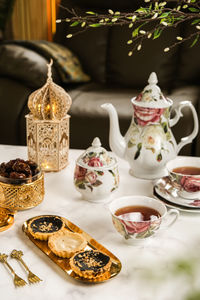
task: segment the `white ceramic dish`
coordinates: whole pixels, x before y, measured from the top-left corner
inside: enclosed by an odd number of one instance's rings
[[[180,210],[190,212],[200,213],[200,199],[194,199],[192,200],[183,198],[179,196],[177,188],[174,186],[169,177],[163,177],[155,182],[154,189],[154,195],[159,199],[163,201],[169,207],[177,208]]]

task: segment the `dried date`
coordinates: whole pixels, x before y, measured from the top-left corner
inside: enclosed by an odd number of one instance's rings
[[[12,160],[10,160],[10,161],[6,163],[4,162],[0,164],[0,176],[8,178],[17,179],[25,179],[30,178],[31,180],[32,176],[33,176],[39,173],[39,169],[36,163],[30,160],[25,161],[25,160],[17,158],[18,159]]]
[[[24,173],[12,172],[11,172],[9,177],[15,179],[26,179],[26,175]]]
[[[17,161],[13,164],[12,169],[15,171],[21,173],[23,173],[29,176],[32,175],[31,169],[29,165],[25,162],[19,161]]]

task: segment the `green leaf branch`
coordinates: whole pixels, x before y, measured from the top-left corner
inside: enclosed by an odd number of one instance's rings
[[[66,18],[56,20],[57,23],[66,22],[69,24],[69,28],[74,27],[78,27],[78,30],[74,33],[69,31],[66,35],[67,38],[71,38],[76,35],[81,33],[89,29],[106,26],[118,26],[127,25],[130,29],[130,37],[127,42],[129,49],[128,55],[131,56],[136,51],[140,51],[144,41],[150,39],[154,40],[158,38],[167,31],[168,28],[175,28],[179,25],[188,22],[191,29],[191,33],[185,36],[177,36],[174,42],[170,45],[164,48],[164,52],[168,52],[173,48],[182,43],[187,41],[191,41],[190,47],[192,47],[199,41],[200,29],[200,0],[182,0],[170,1],[172,0],[164,1],[144,0],[144,6],[143,6],[136,10],[131,12],[126,12],[114,11],[110,9],[104,14],[91,11],[87,11],[82,15],[78,15],[74,9],[70,9],[61,5],[61,8],[65,9],[70,16]],[[148,29],[152,23],[151,29]]]

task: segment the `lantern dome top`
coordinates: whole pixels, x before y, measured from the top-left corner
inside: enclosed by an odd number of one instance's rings
[[[47,80],[44,86],[39,89],[35,91],[29,96],[28,101],[28,106],[35,119],[54,120],[59,120],[66,116],[72,102],[71,98],[67,92],[61,87],[53,82],[52,77],[52,71],[51,69],[53,62],[52,58],[50,62],[51,63],[47,64],[48,67]]]

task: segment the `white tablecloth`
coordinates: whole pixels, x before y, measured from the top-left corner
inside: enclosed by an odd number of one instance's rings
[[[10,274],[3,264],[0,264],[0,299],[5,300],[17,299],[24,300],[56,300],[74,300],[103,299],[165,300],[185,300],[196,289],[200,288],[198,271],[200,264],[200,250],[200,214],[185,213],[181,212],[179,219],[172,227],[165,231],[161,232],[144,245],[129,246],[116,231],[113,226],[110,214],[107,207],[107,203],[92,203],[81,199],[73,184],[73,173],[75,165],[75,159],[83,152],[79,150],[70,150],[68,167],[57,173],[45,173],[45,197],[43,202],[36,208],[16,213],[14,225],[6,231],[0,233],[0,252],[9,254],[14,249],[21,249],[24,253],[24,258],[31,270],[44,280],[40,283],[35,285],[28,285],[22,288],[15,288]],[[22,231],[22,225],[25,220],[41,214],[56,214],[67,218],[88,233],[117,256],[122,261],[122,269],[118,276],[104,283],[91,285],[78,282],[71,278],[66,274],[31,242]],[[123,195],[140,195],[153,196],[153,186],[151,181],[141,180],[130,176],[128,172],[128,165],[125,161],[118,159],[120,176],[120,186],[112,198],[116,198]],[[0,162],[7,161],[18,157],[27,159],[26,147],[0,145]],[[25,279],[26,274],[17,261],[8,259],[18,274]],[[193,256],[196,259],[194,263]]]

